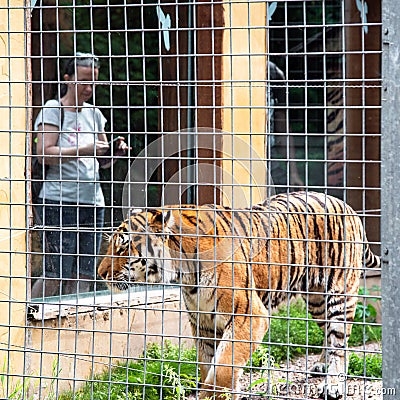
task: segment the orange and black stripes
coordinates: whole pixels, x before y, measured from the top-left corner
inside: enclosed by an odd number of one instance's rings
[[[280,305],[291,293],[303,295],[311,314],[325,330],[330,349],[326,356],[328,374],[336,374],[338,366],[345,368],[343,347],[350,332],[356,306],[360,274],[364,267],[380,268],[380,260],[369,248],[361,220],[353,210],[341,200],[324,194],[311,192],[298,192],[274,196],[249,209],[233,210],[228,207],[210,205],[200,206],[168,206],[162,209],[139,212],[124,221],[111,238],[107,255],[99,265],[99,274],[105,279],[116,282],[121,289],[136,282],[174,282],[181,286],[193,334],[198,344],[201,378],[203,385],[227,387],[227,382],[237,382],[240,371],[257,342],[261,341],[268,325],[269,310]],[[218,367],[219,364],[229,365],[233,363],[233,368]],[[223,376],[228,370],[235,378]]]

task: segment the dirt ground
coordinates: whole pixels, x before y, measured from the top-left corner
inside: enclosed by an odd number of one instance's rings
[[[261,393],[264,395],[252,395],[248,397],[253,400],[269,398],[271,399],[318,399],[318,385],[324,382],[324,377],[318,377],[307,372],[314,363],[318,362],[320,355],[310,355],[306,357],[297,358],[293,360],[288,364],[281,364],[279,369],[275,367],[270,371],[270,379],[252,387],[252,393]],[[346,392],[342,399],[357,400],[375,400],[382,399],[382,381],[378,380],[360,379],[347,378],[346,383]],[[248,387],[254,382],[263,378],[261,373],[251,375],[245,373],[242,379],[242,388]],[[357,349],[366,352],[373,352],[380,351],[379,344],[375,343],[371,343],[362,348]],[[267,372],[263,376],[268,378]]]
[[[302,399],[306,400],[319,398],[317,386],[324,381],[324,377],[317,377],[307,372],[311,367],[315,363],[319,360],[319,355],[310,355],[306,357],[297,358],[289,362],[289,364],[284,363],[267,370],[249,373],[245,372],[241,380],[241,384],[242,390],[249,393],[243,395],[242,399],[261,400],[261,399],[278,400]],[[378,400],[383,398],[382,380],[359,379],[347,378],[345,392],[342,400]],[[361,350],[360,354],[371,352],[381,352],[380,345],[376,343],[371,343],[362,348],[354,348],[354,350]]]

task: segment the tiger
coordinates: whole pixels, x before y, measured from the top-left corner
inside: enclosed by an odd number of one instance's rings
[[[380,258],[372,252],[368,244],[361,219],[351,207],[339,199],[322,193],[310,192],[295,192],[271,196],[264,202],[245,209],[235,209],[218,205],[188,205],[166,206],[160,209],[136,210],[111,235],[107,252],[98,267],[98,274],[112,286],[122,291],[139,282],[178,284],[181,288],[198,354],[200,373],[199,398],[224,399],[227,390],[233,399],[239,399],[240,387],[239,381],[244,367],[268,330],[270,313],[293,294],[301,295],[306,301],[309,313],[325,331],[325,351],[309,373],[326,373],[325,383],[317,387],[321,397],[338,400],[343,394],[343,377],[347,366],[345,345],[350,334],[356,308],[360,277],[364,267],[380,268]]]

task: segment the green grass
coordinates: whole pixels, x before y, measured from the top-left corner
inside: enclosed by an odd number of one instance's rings
[[[319,352],[324,340],[324,333],[314,321],[312,321],[311,316],[307,314],[306,305],[301,299],[288,307],[282,306],[279,310],[271,319],[270,329],[266,334],[264,338],[265,346],[270,348],[270,354],[277,363],[281,362],[290,357],[305,355],[307,346],[310,352]]]
[[[377,310],[371,303],[367,304],[362,302],[358,302],[354,320],[357,324],[353,324],[352,333],[347,344],[350,346],[357,346],[372,341],[380,341],[382,336],[382,327],[374,325],[376,322],[377,314]],[[369,290],[361,288],[359,291],[359,295],[369,295]],[[373,303],[377,303],[377,298],[369,297],[368,300]],[[380,291],[380,288],[372,288],[373,291]]]
[[[382,378],[382,354],[368,354],[364,356],[359,355],[352,353],[349,358],[349,363],[348,372],[351,377],[357,377]]]
[[[324,340],[324,333],[320,327],[313,321],[311,316],[307,313],[306,306],[303,300],[298,300],[290,305],[290,307],[281,307],[277,313],[271,319],[271,325],[269,330],[264,337],[264,342],[257,351],[253,354],[252,361],[252,365],[256,367],[261,366],[260,359],[265,357],[265,348],[269,348],[269,355],[277,363],[279,363],[297,356],[305,355],[307,351],[310,353],[320,353]],[[359,302],[354,321],[362,324],[353,324],[352,332],[348,342],[348,346],[359,346],[372,341],[380,341],[382,336],[382,327],[374,325],[377,313],[374,307],[370,304],[366,306]]]
[[[7,376],[10,372],[8,366],[7,360],[5,357],[2,369],[0,372],[0,399],[17,400],[33,400],[37,398],[34,394],[30,394],[38,389],[38,384],[37,379],[27,376],[21,379],[16,379],[15,376],[9,375],[9,379]],[[54,359],[52,366],[53,368],[52,373],[52,377],[50,381],[49,394],[41,397],[44,400],[55,400],[54,389],[55,383],[60,371],[58,367],[57,359]]]
[[[197,386],[197,377],[196,352],[195,348],[186,348],[173,345],[166,340],[163,346],[154,343],[148,346],[142,358],[136,361],[117,365],[106,371],[96,376],[85,384],[82,389],[77,392],[65,392],[58,398],[62,400],[82,400],[86,399],[107,400],[137,400],[141,399],[152,400],[157,400],[161,398],[168,400],[177,399],[183,399],[191,390]]]

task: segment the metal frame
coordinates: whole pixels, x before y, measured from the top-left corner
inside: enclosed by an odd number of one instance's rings
[[[151,209],[169,204],[170,197],[150,199],[152,192],[170,189],[178,202],[231,204],[234,210],[258,201],[262,194],[277,189],[286,192],[298,188],[289,181],[294,165],[298,166],[305,189],[337,194],[358,210],[376,253],[382,244],[383,348],[364,346],[357,350],[365,367],[367,354],[383,355],[383,379],[370,383],[364,373],[355,381],[347,381],[345,399],[362,400],[373,392],[391,400],[400,389],[396,355],[400,326],[395,317],[400,306],[399,291],[396,282],[400,238],[397,223],[400,219],[394,184],[399,173],[396,150],[400,148],[396,117],[399,75],[397,63],[398,47],[396,30],[400,23],[393,2],[382,1],[382,21],[374,19],[379,7],[366,0],[321,1],[316,7],[321,13],[311,14],[308,1],[229,1],[222,3],[192,0],[186,1],[126,2],[99,7],[93,4],[57,2],[55,7],[44,0],[31,8],[29,4],[23,11],[37,13],[25,26],[27,74],[34,73],[23,82],[8,82],[10,86],[24,83],[28,99],[33,85],[33,103],[20,104],[29,120],[40,109],[39,98],[50,98],[49,91],[62,81],[62,73],[57,72],[64,54],[79,50],[78,44],[96,50],[96,38],[102,37],[108,49],[101,54],[103,77],[93,101],[108,115],[113,137],[123,133],[127,142],[134,150],[125,165],[118,164],[101,180],[108,195],[106,210],[110,222],[102,231],[111,235],[131,204]],[[29,247],[36,232],[55,228],[35,223],[29,215],[31,207],[29,194],[24,204],[28,213],[24,232],[28,235],[25,254],[28,272],[22,278],[27,289],[24,300],[8,298],[8,323],[0,323],[0,339],[6,331],[6,341],[0,340],[0,355],[6,354],[4,392],[9,398],[17,384],[22,383],[21,396],[45,399],[51,390],[57,398],[68,386],[77,392],[85,381],[94,384],[100,380],[95,373],[109,367],[109,396],[111,392],[111,368],[126,359],[152,361],[145,346],[157,341],[165,351],[168,339],[181,346],[201,334],[190,331],[180,284],[147,284],[122,294],[100,291],[63,297],[30,298],[31,267],[48,251],[44,245]],[[251,366],[246,379],[250,386],[262,376],[260,389],[282,399],[303,399],[315,394],[317,384],[302,370],[309,367],[313,357],[310,342],[300,345],[306,353],[301,365],[289,361],[289,353],[279,369],[269,358],[274,340],[270,331],[267,335],[266,363],[262,367]],[[263,76],[258,68],[269,59],[277,63],[285,75],[274,79],[266,68]],[[28,120],[25,162],[28,170],[25,181],[27,188],[31,181],[29,173],[32,129]],[[17,305],[26,308],[26,319],[23,327],[12,319],[12,311]],[[274,122],[285,128],[268,136],[268,113],[283,116]],[[310,317],[274,316],[270,319],[278,322],[288,318],[289,324],[305,320],[308,335]],[[14,268],[11,264],[9,272],[0,273],[0,278],[6,278],[9,294],[15,290],[12,281]],[[273,186],[268,176],[277,172],[270,166],[274,161],[284,182]],[[381,296],[364,291],[359,297],[361,307]],[[382,49],[382,111],[379,96],[381,76],[370,71],[378,67]],[[266,92],[283,89],[283,96],[268,104]],[[103,11],[108,17],[108,25],[99,27],[95,16]],[[328,173],[337,165],[339,184],[336,188]],[[280,153],[271,151],[271,136],[283,145]],[[81,27],[78,12],[87,12],[88,27]],[[14,342],[14,330],[24,331],[24,342]],[[23,358],[22,367],[11,365],[15,353]],[[17,9],[8,3],[0,6],[10,14]],[[121,25],[114,26],[112,16],[121,13]],[[265,51],[259,51],[260,33],[264,35]],[[121,49],[114,50],[114,37],[121,39]],[[375,36],[383,25],[382,44]],[[104,288],[102,280],[95,278],[94,286]],[[10,130],[14,116],[10,99]],[[135,54],[129,53],[134,44],[141,50]],[[262,9],[268,18],[259,24]],[[125,380],[126,393],[134,385]],[[51,14],[50,25],[41,19]],[[8,61],[16,57],[9,48]],[[369,275],[365,274],[361,286],[365,286]],[[150,389],[158,385],[137,384]],[[338,68],[330,68],[334,57]],[[124,198],[121,193],[123,186],[128,189]],[[31,29],[33,41],[32,54],[30,47]],[[354,325],[367,325],[366,319]],[[179,371],[186,364],[179,360]],[[77,34],[87,39],[77,41]],[[123,118],[124,128],[118,129]]]
[[[397,366],[396,355],[398,351],[400,326],[399,320],[393,317],[399,308],[400,304],[400,297],[399,288],[396,283],[399,263],[398,256],[400,249],[399,245],[400,241],[399,224],[400,217],[396,191],[396,183],[399,176],[398,150],[400,146],[400,139],[398,133],[399,122],[395,113],[399,99],[399,86],[398,82],[400,78],[396,58],[399,51],[399,42],[396,28],[400,22],[400,16],[393,3],[389,1],[383,1],[382,32],[383,53],[382,74],[382,136],[381,149],[383,155],[382,160],[382,250],[383,266],[382,270],[383,326],[383,383],[385,388],[396,388],[397,393],[400,389],[400,374]],[[394,397],[388,392],[383,398],[390,399]]]

